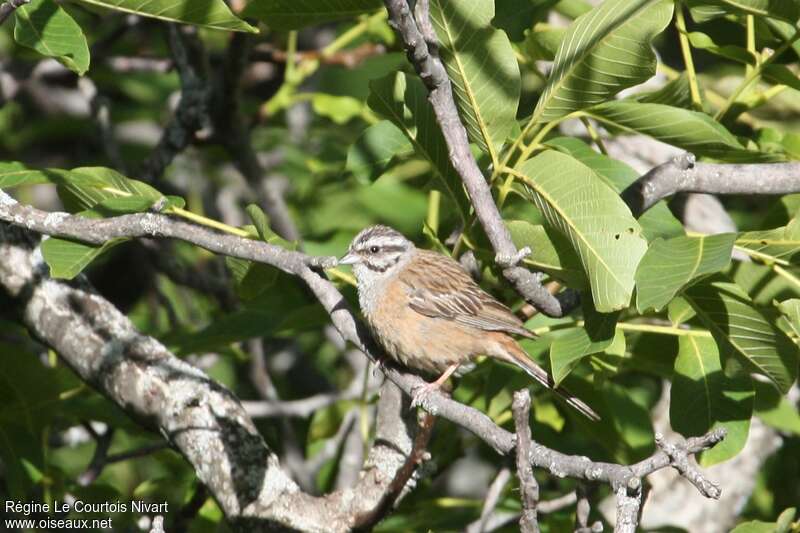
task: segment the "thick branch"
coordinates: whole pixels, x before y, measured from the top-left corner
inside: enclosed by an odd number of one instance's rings
[[[389,22],[404,43],[409,59],[429,90],[429,100],[448,147],[448,154],[451,163],[461,178],[480,222],[494,250],[505,277],[525,299],[549,316],[563,316],[567,310],[560,300],[548,292],[541,284],[541,276],[516,265],[523,258],[513,243],[509,233],[499,213],[487,182],[470,150],[467,134],[459,116],[453,97],[450,81],[444,66],[436,53],[436,38],[429,21],[428,10],[428,0],[418,0],[416,7],[416,22],[412,15],[407,0],[383,0],[389,13]]]
[[[12,298],[30,332],[58,352],[64,361],[83,379],[147,427],[157,430],[187,459],[234,526],[245,531],[273,530],[276,526],[307,531],[349,531],[362,516],[382,516],[376,510],[386,508],[386,497],[396,493],[396,479],[408,478],[418,460],[412,441],[414,416],[404,418],[399,394],[385,388],[378,407],[387,419],[379,421],[374,444],[357,485],[318,499],[303,493],[279,465],[278,459],[269,449],[235,396],[196,368],[175,357],[155,339],[140,334],[123,314],[86,284],[82,277],[71,283],[50,279],[39,248],[28,234],[0,222],[0,287]]]
[[[749,194],[774,195],[800,192],[800,163],[736,164],[697,163],[693,154],[685,153],[661,165],[655,167],[635,181],[622,193],[622,197],[631,209],[634,215],[638,217],[660,200],[680,192],[690,192],[714,194]]]
[[[163,215],[148,213],[129,215],[99,220],[92,220],[64,213],[48,213],[19,204],[0,190],[0,219],[43,233],[76,239],[97,244],[117,237],[172,237],[187,241],[215,252],[270,264],[303,280],[328,313],[340,334],[374,360],[378,360],[380,352],[375,348],[371,337],[356,319],[338,290],[323,276],[311,268],[331,265],[331,258],[312,257],[262,242],[219,233]],[[694,438],[668,452],[661,450],[642,462],[629,466],[591,461],[588,457],[566,455],[531,441],[530,464],[547,470],[560,477],[567,476],[577,479],[610,483],[615,490],[636,484],[642,477],[673,464],[680,470],[680,450],[693,454],[712,446],[724,438],[724,431],[717,430],[701,438]],[[516,444],[515,435],[496,425],[485,413],[455,401],[440,392],[424,395],[421,406],[430,413],[450,420],[473,432],[501,455],[511,454]],[[409,395],[426,383],[420,378],[387,364],[382,368],[387,377]],[[36,264],[36,272],[46,272],[46,267],[39,258]],[[242,416],[251,424],[243,410]],[[44,308],[55,306],[49,302]],[[96,347],[98,355],[103,347]],[[0,257],[12,257],[5,253]]]

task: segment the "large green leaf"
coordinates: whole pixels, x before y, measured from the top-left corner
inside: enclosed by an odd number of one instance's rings
[[[800,3],[796,0],[703,0],[703,2],[709,5],[718,7],[722,12],[742,12],[762,16],[784,19],[794,24],[800,17]]]
[[[538,122],[548,122],[559,118],[569,113],[604,101],[624,88],[633,86],[645,81],[655,74],[656,60],[650,45],[651,40],[666,27],[672,16],[673,2],[660,0],[607,0],[575,20],[569,28],[558,50],[550,77],[533,113],[533,118]]]
[[[80,167],[72,170],[61,179],[57,180],[60,195],[66,206],[74,211],[91,209],[107,201],[115,199],[128,198],[137,204],[143,200],[149,200],[149,206],[140,206],[134,209],[132,204],[130,208],[122,208],[120,204],[110,204],[116,206],[113,210],[119,214],[123,212],[136,212],[143,211],[164,197],[159,191],[146,183],[128,178],[112,169],[103,167]],[[170,197],[170,204],[182,206],[184,202],[180,199]],[[106,215],[102,211],[99,215]]]
[[[555,339],[550,349],[550,355],[551,371],[555,385],[560,384],[582,359],[587,356],[604,350],[611,345],[617,335],[624,339],[624,332],[616,330],[616,324],[620,313],[596,313],[590,306],[584,305],[584,326],[569,330]]]
[[[511,220],[506,222],[513,241],[517,249],[527,246],[534,252],[524,259],[525,264],[544,272],[564,282],[571,287],[579,289],[588,287],[588,283],[579,258],[572,249],[565,236],[551,228],[533,224],[523,220]]]
[[[650,308],[660,310],[671,301],[676,294],[686,285],[699,277],[721,271],[729,264],[735,236],[734,234],[721,234],[717,235],[692,237],[683,236],[667,240],[658,239],[651,243],[649,248],[639,265],[636,275],[637,299],[637,308],[641,314]]]
[[[798,413],[797,407],[784,395],[782,395],[769,384],[758,381],[754,381],[756,396],[754,409],[757,416],[770,426],[775,428],[782,432],[791,433],[795,435],[800,435],[800,413]]]
[[[745,232],[740,234],[735,243],[736,248],[764,262],[775,263],[786,266],[796,262],[796,256],[800,251],[800,223],[797,219],[793,219],[786,226],[772,230]]]
[[[62,180],[68,179],[69,171],[57,169],[46,169],[44,170],[32,169],[20,162],[0,162],[0,188],[9,188],[22,185],[30,185],[50,183],[57,183]]]
[[[505,140],[514,125],[520,94],[520,77],[518,63],[506,33],[491,26],[494,15],[494,2],[469,0],[432,0],[430,4],[431,19],[440,41],[440,54],[451,80],[456,103],[470,139],[490,156],[496,166],[499,162],[497,149]]]
[[[603,154],[596,152],[580,139],[568,137],[558,137],[547,141],[547,145],[569,154],[592,169],[600,176],[606,179],[610,186],[619,193],[625,189],[641,175],[626,164]],[[644,236],[649,240],[659,237],[666,238],[683,235],[684,231],[683,226],[670,211],[665,202],[659,202],[637,219],[642,227]]]
[[[73,240],[57,238],[48,238],[42,242],[42,250],[43,256],[50,269],[51,276],[55,278],[71,279],[75,277],[93,261],[107,251],[117,245],[129,240],[125,238],[115,239],[99,245],[88,244]],[[93,205],[91,209],[79,212],[78,216],[90,218],[101,218],[145,211],[153,204],[153,199],[141,196],[111,196]]]
[[[398,72],[370,83],[370,94],[368,98],[368,104],[374,111],[394,123],[410,140],[417,154],[428,160],[432,166],[437,179],[433,184],[434,188],[442,191],[451,199],[458,208],[462,218],[466,219],[470,209],[461,180],[449,161],[447,146],[427,98],[427,91],[418,78],[407,78],[404,73]]]
[[[172,22],[178,22],[222,30],[256,33],[259,31],[234,15],[223,0],[150,0],[146,1],[138,0],[79,0],[86,3],[111,9]]]
[[[360,14],[379,9],[383,6],[381,0],[251,0],[243,11],[242,16],[255,18],[264,23],[272,29],[291,30],[341,19],[354,17]]]
[[[718,344],[729,348],[755,371],[769,378],[780,391],[786,393],[797,377],[798,349],[785,334],[772,324],[772,321],[754,306],[750,298],[741,287],[722,278],[716,278],[695,284],[684,292],[684,296],[696,312],[698,317],[711,332]]]
[[[746,150],[732,134],[706,114],[661,104],[619,100],[604,103],[584,110],[586,114],[611,126],[627,131],[648,135],[658,140],[681,148],[700,156],[706,156],[725,161],[756,161],[776,159],[778,156],[763,154]]]
[[[349,149],[347,155],[346,168],[360,181],[365,184],[373,181],[382,175],[394,157],[401,157],[412,152],[413,148],[409,140],[403,132],[389,120],[383,120],[367,128]]]
[[[597,312],[609,312],[627,307],[630,303],[636,269],[647,248],[640,226],[616,192],[591,169],[568,155],[551,150],[543,153],[523,163],[520,168],[521,178],[535,203],[549,224],[566,236],[579,257],[590,283],[592,296]]]
[[[72,279],[82,272],[90,263],[109,250],[127,239],[119,239],[99,245],[93,245],[65,239],[54,238],[44,240],[41,246],[43,256],[50,269],[50,277],[61,279]]]
[[[80,27],[69,14],[52,0],[33,0],[29,3],[21,5],[15,12],[16,20],[14,31],[14,39],[21,45],[32,48],[43,55],[55,58],[65,66],[80,75],[84,74],[89,68],[90,56],[86,39]]]
[[[670,398],[670,423],[673,428],[686,437],[702,435],[714,428],[723,427],[728,431],[723,442],[703,454],[701,463],[706,466],[726,460],[738,454],[746,443],[753,409],[754,392],[750,377],[739,369],[733,376],[726,375],[722,368],[720,354],[713,338],[686,335],[679,338],[679,351],[675,363]]]

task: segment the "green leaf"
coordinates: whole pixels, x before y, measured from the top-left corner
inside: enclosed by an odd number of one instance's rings
[[[377,10],[383,6],[381,0],[251,0],[243,11],[241,16],[255,18],[275,30],[292,30],[347,18],[352,18],[363,13]]]
[[[68,175],[68,171],[56,169],[50,169],[42,170],[32,169],[20,162],[0,162],[0,188],[9,188],[22,185],[30,185],[50,183],[55,183]]]
[[[788,533],[792,531],[791,526],[796,514],[796,508],[792,507],[785,510],[781,513],[776,522],[767,522],[756,520],[741,523],[730,532],[732,533]]]
[[[223,0],[151,0],[147,1],[135,0],[79,0],[85,3],[101,7],[172,22],[177,22],[206,27],[213,29],[254,33],[258,33],[258,30],[234,15]]]
[[[569,154],[596,172],[600,177],[605,178],[608,184],[618,193],[623,191],[641,175],[627,164],[595,151],[580,139],[564,137],[557,137],[547,141],[546,145],[565,153]],[[649,240],[659,237],[668,238],[685,234],[683,226],[671,213],[665,202],[660,202],[647,211],[638,219],[645,237]]]
[[[741,63],[755,65],[757,58],[746,49],[738,46],[730,45],[719,46],[713,41],[711,37],[704,33],[695,31],[688,34],[689,41],[693,47],[704,50],[715,55]]]
[[[773,83],[786,85],[796,90],[800,90],[800,79],[797,75],[784,65],[770,64],[762,68],[763,77],[768,81]]]
[[[394,157],[403,157],[413,152],[413,148],[409,140],[403,132],[389,120],[383,120],[378,123],[367,128],[350,148],[347,155],[346,169],[350,171],[363,185],[375,180],[383,174]]]
[[[317,114],[329,118],[337,124],[345,124],[351,120],[362,115],[365,108],[365,103],[361,100],[348,96],[341,96],[322,93],[314,93],[311,98],[312,107]]]
[[[520,94],[520,76],[518,64],[509,40],[504,31],[493,28],[490,22],[494,16],[494,2],[467,0],[431,0],[430,5],[431,20],[439,38],[439,51],[452,83],[453,92],[460,116],[470,139],[484,152],[488,154],[495,165],[499,164],[498,148],[506,139],[514,125]]]
[[[788,332],[793,333],[796,338],[800,338],[800,299],[796,298],[791,298],[777,304],[779,311],[784,315],[783,317],[786,321],[787,327],[782,329]]]
[[[261,208],[255,204],[250,204],[245,208],[256,229],[260,238],[268,243],[271,237],[275,236],[275,234],[271,229],[269,225],[269,220],[267,216]]]
[[[523,163],[520,169],[523,181],[533,200],[549,224],[566,236],[579,257],[590,283],[593,301],[598,312],[605,313],[624,308],[629,305],[634,284],[634,273],[647,248],[647,243],[641,233],[641,228],[619,196],[591,169],[568,155],[549,150]]]
[[[713,338],[693,335],[679,336],[679,351],[675,363],[670,396],[670,425],[685,437],[700,436],[713,429],[723,427],[728,431],[725,439],[703,455],[701,463],[706,466],[729,459],[739,453],[746,443],[752,414],[754,393],[750,377],[740,371],[733,376],[725,375],[717,345]]]
[[[466,197],[460,177],[453,168],[448,157],[448,149],[446,143],[427,99],[427,91],[418,78],[407,78],[404,73],[398,72],[370,83],[370,93],[367,104],[377,113],[389,120],[403,132],[410,141],[416,153],[430,162],[435,171],[436,180],[432,186],[441,191],[451,199],[457,207],[463,220],[467,219],[470,207]]]
[[[797,263],[796,256],[800,250],[800,223],[797,219],[793,219],[785,226],[771,230],[746,232],[740,234],[735,243],[735,247],[760,261],[768,263],[774,263],[784,266]]]
[[[14,29],[14,38],[19,44],[33,49],[43,55],[55,58],[65,66],[81,76],[89,69],[90,55],[86,39],[80,27],[67,12],[51,0],[33,0],[16,8],[16,23]]]
[[[531,30],[526,31],[523,45],[523,49],[527,58],[533,61],[540,60],[553,61],[567,31],[565,28],[556,28],[552,27],[547,24],[540,23],[535,25]]]
[[[51,237],[42,242],[43,257],[50,268],[51,277],[62,279],[72,279],[85,269],[90,263],[115,246],[130,239],[125,238],[115,239],[99,245],[88,244],[74,240]],[[145,211],[154,203],[152,197],[132,196],[111,196],[94,205],[91,209],[77,213],[77,215],[90,218],[97,218],[110,217]]]
[[[688,109],[692,107],[691,92],[688,76],[683,72],[679,77],[669,82],[657,90],[648,92],[639,93],[631,96],[630,99],[638,102],[649,103],[663,104],[675,107],[686,108]]]
[[[620,312],[608,313],[598,313],[593,310],[590,305],[584,305],[584,326],[571,329],[555,339],[550,348],[550,355],[551,371],[555,385],[558,386],[563,380],[577,365],[586,356],[603,351],[615,341],[615,336],[620,335],[624,340],[624,333],[616,330],[616,325]]]
[[[672,18],[673,2],[658,0],[607,0],[580,17],[569,27],[556,56],[550,77],[533,113],[535,122],[547,122],[558,119],[570,113],[604,101],[623,89],[644,82],[655,74],[656,62],[650,43],[654,37],[664,29]]]
[[[524,259],[525,264],[563,281],[571,287],[576,288],[585,288],[589,286],[579,258],[572,249],[568,240],[561,234],[552,228],[532,224],[522,220],[511,220],[506,222],[514,244],[519,248],[526,246],[530,247],[533,253]]]
[[[661,104],[639,102],[624,100],[617,100],[598,105],[584,111],[587,115],[611,126],[629,132],[640,133],[691,152],[699,156],[705,156],[724,161],[736,162],[769,160],[778,157],[746,150],[730,132],[706,114]]]
[[[73,169],[66,175],[66,179],[59,183],[59,194],[66,205],[74,207],[74,210],[82,210],[91,209],[105,201],[116,198],[133,197],[147,198],[151,201],[151,205],[160,200],[163,195],[151,186],[143,182],[125,177],[113,169],[102,167],[82,167]]]
[[[721,234],[696,237],[679,237],[667,240],[657,239],[651,243],[636,272],[637,300],[637,309],[642,314],[651,308],[658,311],[668,304],[683,287],[700,277],[723,270],[730,262],[735,234]]]
[[[50,269],[51,277],[59,279],[72,279],[82,272],[91,262],[113,247],[128,239],[120,239],[108,242],[101,245],[93,245],[65,239],[55,238],[50,238],[43,241],[41,247],[44,258]]]
[[[719,345],[730,348],[733,353],[757,372],[769,378],[780,391],[786,393],[797,377],[798,349],[784,333],[775,327],[767,317],[755,307],[747,294],[737,285],[722,278],[715,278],[695,284],[684,292],[684,296],[696,312],[698,317],[711,332]]]
[[[771,17],[783,19],[794,24],[800,17],[800,3],[795,0],[704,0],[705,3],[722,8],[724,13],[730,12],[737,13],[747,13],[767,17]]]
[[[235,283],[236,294],[244,301],[248,301],[256,298],[262,294],[267,289],[273,286],[277,278],[279,272],[276,268],[263,264],[232,257],[225,257],[226,264],[232,275]]]
[[[753,382],[756,393],[754,409],[759,418],[768,425],[780,431],[800,435],[800,414],[797,409],[785,396],[780,394],[774,387],[768,384],[756,380]]]

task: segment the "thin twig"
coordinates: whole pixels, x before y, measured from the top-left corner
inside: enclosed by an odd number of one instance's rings
[[[734,164],[697,163],[694,154],[685,153],[661,165],[655,167],[638,179],[620,194],[634,215],[638,217],[660,200],[680,192],[689,192],[715,194],[745,194],[776,195],[800,192],[800,163]]]
[[[511,470],[506,467],[502,467],[499,471],[495,478],[490,485],[485,497],[480,518],[466,528],[466,533],[485,533],[487,530],[487,525],[499,502],[503,491],[511,478]]]
[[[429,91],[429,100],[448,147],[448,155],[451,163],[461,178],[480,222],[496,254],[496,261],[503,271],[504,276],[526,300],[549,316],[562,316],[571,309],[551,294],[542,285],[540,275],[517,265],[527,253],[517,250],[497,208],[488,183],[471,152],[466,131],[461,121],[453,97],[451,84],[444,66],[437,53],[437,40],[429,19],[428,0],[419,0],[416,4],[416,21],[406,0],[383,0],[389,14],[389,23],[395,30],[403,42],[409,59]],[[574,303],[574,295],[570,295],[570,305]]]
[[[531,400],[530,393],[526,388],[514,393],[512,404],[512,409],[516,431],[516,460],[517,472],[520,484],[520,495],[523,511],[519,520],[520,530],[524,533],[538,533],[539,529],[537,514],[537,508],[539,497],[539,487],[531,469],[530,460],[532,452],[532,441],[529,420]]]

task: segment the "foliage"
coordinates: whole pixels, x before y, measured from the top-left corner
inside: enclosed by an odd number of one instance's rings
[[[523,264],[582,294],[582,306],[565,319],[535,315],[526,325],[540,336],[522,343],[527,352],[603,415],[602,423],[588,423],[537,388],[533,410],[533,438],[560,450],[601,460],[632,462],[646,457],[656,447],[650,412],[661,396],[661,379],[671,381],[669,423],[687,438],[721,426],[729,430],[725,443],[701,456],[703,466],[729,460],[742,451],[755,417],[784,435],[784,459],[800,446],[800,415],[786,394],[797,381],[800,334],[800,196],[727,199],[724,205],[741,230],[708,237],[685,229],[662,201],[637,220],[618,194],[640,175],[608,149],[617,136],[642,135],[691,152],[706,161],[749,163],[800,159],[799,7],[796,2],[607,0],[594,7],[577,0],[431,0],[431,17],[462,122],[516,245],[534,250]],[[389,223],[421,245],[459,255],[470,249],[481,261],[483,286],[517,310],[522,304],[493,266],[494,254],[469,203],[422,83],[401,53],[378,0],[204,1],[35,0],[17,9],[3,28],[0,49],[17,72],[29,72],[47,56],[69,69],[59,74],[74,98],[86,98],[79,85],[90,78],[109,106],[121,157],[109,152],[95,97],[79,108],[43,104],[58,86],[31,75],[44,91],[6,100],[0,110],[0,187],[26,201],[96,219],[154,210],[227,232],[318,255],[340,255],[356,232],[370,223]],[[97,246],[51,237],[41,246],[52,276],[71,279],[83,272],[147,334],[194,362],[214,353],[208,372],[244,399],[258,398],[245,341],[263,337],[278,394],[289,400],[344,387],[355,378],[340,347],[324,333],[329,318],[300,282],[264,265],[218,257],[180,242],[170,249],[181,268],[221,278],[232,297],[227,299],[160,267],[141,243],[116,241]],[[21,500],[60,501],[68,494],[94,501],[123,501],[142,496],[179,508],[190,501],[198,486],[193,472],[170,450],[110,466],[88,487],[78,481],[95,448],[87,439],[70,446],[57,435],[93,420],[114,428],[111,452],[126,451],[155,440],[52,356],[43,356],[27,333],[7,318],[0,326],[0,495]],[[205,85],[231,65],[230,49],[249,60],[238,107],[211,101],[214,134],[189,148],[162,175],[146,182],[136,165],[157,149],[151,128],[171,120],[160,105],[179,89],[176,73],[119,68],[121,57],[150,60],[171,58],[166,22],[193,25],[210,59]],[[480,491],[449,486],[464,454],[496,470],[500,460],[486,447],[441,421],[430,446],[437,468],[377,530],[461,529],[481,515]],[[216,114],[241,113],[253,124],[246,141],[269,163],[264,175],[288,177],[287,204],[303,242],[288,241],[259,207],[262,176],[250,176]],[[768,463],[735,531],[796,531],[791,495],[800,495],[796,478],[781,477],[782,461]],[[266,439],[281,453],[294,444],[315,456],[355,404],[365,433],[372,396],[344,400],[288,425],[258,422]],[[525,375],[494,363],[484,361],[459,381],[453,396],[488,413],[496,423],[513,430],[509,407],[513,390],[529,385]],[[210,499],[195,516],[192,531],[214,531],[223,516]],[[339,465],[337,453],[315,474],[314,491],[329,491]],[[547,532],[573,526],[571,510],[541,518]],[[570,482],[550,479],[541,486],[543,499],[571,490]],[[357,302],[349,273],[329,271],[352,304]],[[520,510],[514,483],[503,490],[498,509]],[[132,512],[115,515],[115,527],[136,523]],[[581,128],[568,138],[556,132],[571,123]],[[248,180],[245,195],[230,159]],[[569,22],[565,28],[552,26],[552,12]],[[659,88],[634,87],[655,76]],[[42,184],[54,186],[59,202],[42,190]],[[249,39],[251,47],[233,48],[238,39]],[[140,17],[131,28],[128,13]]]

